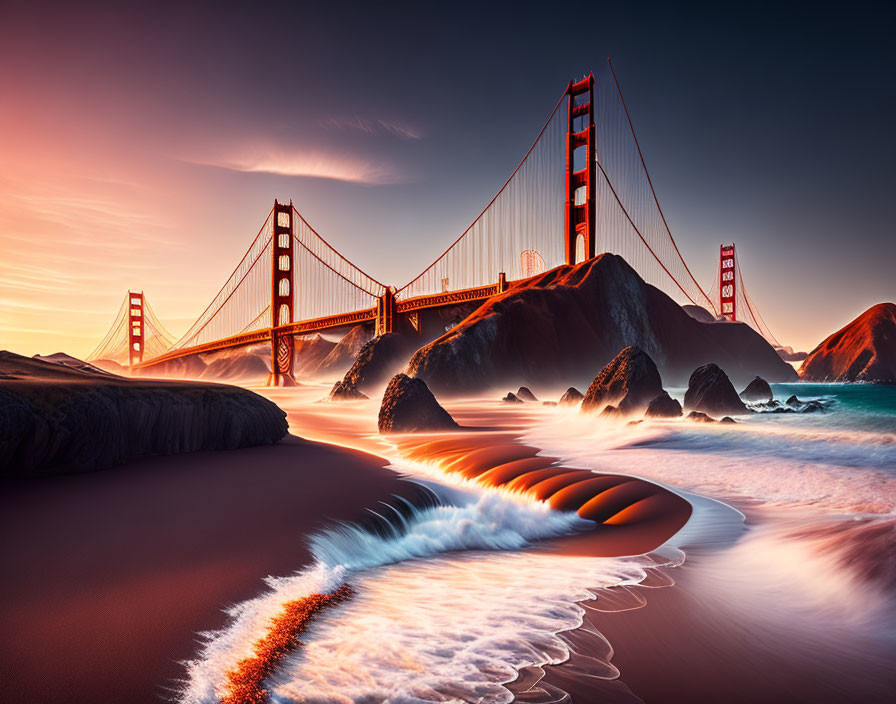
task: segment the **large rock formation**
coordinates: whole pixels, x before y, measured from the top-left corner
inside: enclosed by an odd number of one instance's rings
[[[721,368],[715,364],[707,364],[696,369],[690,377],[683,407],[687,410],[693,410],[713,415],[743,414],[749,412],[737,393],[729,378]]]
[[[408,365],[408,373],[422,378],[438,393],[466,393],[512,386],[535,379],[543,386],[584,385],[623,348],[634,344],[653,358],[667,383],[683,386],[694,367],[712,361],[724,365],[741,384],[758,374],[772,381],[796,380],[796,373],[759,334],[743,323],[699,322],[661,291],[643,281],[620,256],[604,254],[575,266],[560,266],[528,282],[512,284],[506,293],[489,299],[459,325],[416,352]]]
[[[740,394],[741,398],[749,402],[769,402],[774,398],[769,383],[757,375]]]
[[[388,333],[374,338],[362,347],[356,359],[342,380],[334,386],[331,398],[350,398],[353,391],[364,393],[376,391],[384,386],[392,375],[406,363],[416,346],[415,341],[399,333]]]
[[[662,383],[658,369],[652,359],[642,350],[636,347],[628,346],[619,352],[617,356],[601,370],[586,392],[581,405],[582,411],[598,411],[609,405],[615,406],[620,413],[627,414],[646,408],[651,401],[663,393]]]
[[[801,365],[800,372],[801,378],[808,381],[861,381],[896,384],[896,304],[887,302],[873,306],[843,328],[826,339],[813,350]]]
[[[128,379],[33,360],[7,352],[0,352],[0,477],[21,477],[39,474],[79,472],[107,468],[137,457],[204,450],[223,450],[277,442],[287,433],[286,414],[270,401],[250,391],[236,387],[198,382]]]
[[[378,428],[381,433],[394,433],[448,430],[456,429],[458,425],[447,412],[439,404],[423,380],[409,377],[403,373],[393,377],[385,391],[378,417]]]
[[[682,413],[682,408],[680,403],[669,395],[665,390],[660,395],[653,399],[649,404],[645,412],[645,416],[662,418],[667,417],[680,417]]]

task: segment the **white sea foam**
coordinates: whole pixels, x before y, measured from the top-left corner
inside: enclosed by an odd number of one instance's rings
[[[699,424],[684,420],[645,422],[635,426],[575,412],[550,415],[527,431],[522,440],[541,448],[544,454],[559,456],[565,463],[597,471],[629,474],[723,499],[741,497],[773,505],[813,505],[828,511],[882,514],[896,513],[896,433],[861,431],[823,425],[831,418],[795,419],[789,416],[743,418],[737,425]]]
[[[656,564],[647,557],[602,559],[530,553],[466,553],[366,570],[352,576],[357,596],[313,625],[306,647],[289,657],[269,683],[277,702],[422,704],[428,702],[510,702],[514,696],[505,685],[516,679],[518,670],[563,662],[582,677],[613,679],[619,674],[610,662],[612,647],[589,625],[574,634],[565,632],[582,627],[585,611],[579,603],[594,597],[589,589],[638,583],[646,576],[645,569]]]
[[[433,589],[441,589],[447,600],[449,592],[434,584],[442,579],[433,572],[438,561],[413,562],[414,558],[432,557],[449,551],[495,549],[518,549],[535,540],[575,533],[592,525],[575,514],[555,512],[545,505],[516,501],[489,492],[461,506],[437,506],[414,511],[408,519],[396,519],[396,533],[388,537],[379,536],[349,525],[338,526],[312,538],[312,549],[317,564],[290,577],[266,579],[269,592],[229,609],[233,622],[222,631],[203,635],[206,642],[198,659],[188,665],[188,681],[182,697],[183,702],[216,702],[226,690],[227,675],[241,659],[252,655],[252,644],[266,633],[272,619],[282,610],[283,604],[313,593],[329,593],[346,581],[359,587],[358,601],[370,605],[367,590],[383,580],[399,579],[403,569],[430,571]],[[381,566],[408,560],[384,575]],[[495,596],[482,592],[480,610]],[[367,632],[367,638],[383,645],[375,630]],[[564,611],[563,620],[556,622],[557,630],[563,630],[569,615]],[[643,574],[640,570],[624,573],[627,579]],[[545,624],[554,623],[548,613]],[[596,580],[595,585],[600,586],[604,581]],[[335,690],[327,696],[335,697]]]

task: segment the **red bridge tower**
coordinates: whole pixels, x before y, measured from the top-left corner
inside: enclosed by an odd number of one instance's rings
[[[271,372],[267,386],[290,386],[294,384],[293,372],[294,342],[292,335],[283,332],[282,327],[294,321],[294,268],[293,207],[291,202],[287,205],[275,200],[273,211],[272,272],[272,287],[271,310],[272,319],[271,342]]]
[[[572,264],[595,257],[595,165],[596,135],[594,113],[594,78],[592,74],[577,82],[570,81],[567,89],[568,99],[568,123],[566,153],[565,200],[565,224],[564,231],[566,264]],[[575,170],[575,156],[578,149],[585,148],[585,163],[581,169]],[[586,118],[584,128],[576,132],[575,127],[577,118]]]
[[[722,317],[729,321],[736,321],[736,261],[734,244],[726,245],[722,244],[720,249],[719,290],[720,312]]]
[[[128,322],[128,348],[129,366],[133,367],[135,363],[139,364],[143,361],[144,351],[144,297],[142,292],[139,293],[128,291],[128,305],[129,309]]]

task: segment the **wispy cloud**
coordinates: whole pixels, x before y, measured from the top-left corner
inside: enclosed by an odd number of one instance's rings
[[[363,132],[371,135],[381,133],[389,134],[401,139],[412,140],[421,140],[425,135],[422,130],[410,124],[382,119],[371,119],[358,116],[352,117],[334,117],[323,120],[319,123],[323,129],[345,131],[350,130]]]
[[[269,148],[254,148],[241,154],[215,159],[203,159],[187,160],[193,163],[249,173],[264,173],[300,177],[327,179],[363,184],[375,184],[379,185],[405,182],[409,180],[407,175],[400,172],[394,165],[387,162],[375,161],[361,157],[300,150],[289,150]]]

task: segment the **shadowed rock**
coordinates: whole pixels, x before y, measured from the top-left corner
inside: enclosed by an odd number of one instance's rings
[[[672,398],[665,390],[662,394],[653,399],[648,406],[645,412],[645,416],[650,417],[672,417],[676,418],[681,416],[682,412],[681,404],[677,400]]]
[[[285,413],[269,400],[243,388],[203,382],[129,379],[34,360],[0,351],[0,477],[13,477],[80,472],[109,468],[133,458],[207,450],[224,450],[278,442],[287,432]]]
[[[749,402],[770,402],[773,398],[773,394],[769,384],[765,380],[757,375],[740,394],[741,398]]]
[[[414,348],[414,342],[399,333],[388,333],[374,338],[363,346],[354,362],[342,380],[333,387],[329,398],[362,398],[364,392],[371,392],[383,387],[394,373],[404,365]],[[360,392],[362,396],[350,395],[354,392]],[[341,395],[334,397],[334,392]]]
[[[718,422],[725,424],[735,424],[738,422],[729,416],[725,416]]]
[[[508,394],[504,396],[501,400],[506,403],[523,403],[523,401],[519,398],[512,392],[508,392]]]
[[[404,374],[398,374],[393,377],[386,389],[379,412],[378,425],[380,433],[402,433],[407,432],[449,430],[455,429],[459,426],[439,404],[423,380],[410,377]]]
[[[531,402],[537,402],[538,400],[531,390],[527,387],[521,386],[516,393],[517,397],[524,401]]]
[[[796,408],[802,405],[802,403],[795,394],[791,396],[785,402],[786,405],[791,407]]]
[[[706,364],[695,370],[690,378],[684,401],[684,409],[701,411],[715,415],[742,414],[749,413],[747,409],[725,372],[715,364]]]
[[[581,409],[587,411],[595,411],[606,405],[615,405],[620,413],[627,414],[646,408],[651,401],[663,393],[662,384],[659,372],[652,359],[642,350],[633,346],[627,346],[610,363],[605,366],[594,380],[583,398]]]
[[[559,401],[560,405],[576,405],[580,403],[584,397],[584,395],[574,387],[570,387],[561,397]]]
[[[697,411],[691,411],[686,417],[690,420],[697,422],[713,423],[717,421],[713,418],[704,413]]]

